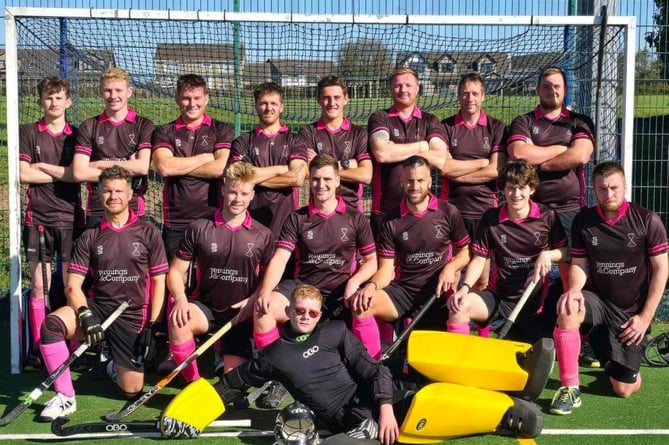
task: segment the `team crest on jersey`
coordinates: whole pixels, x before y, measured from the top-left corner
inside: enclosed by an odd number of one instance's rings
[[[200,146],[203,147],[208,147],[209,143],[209,139],[210,139],[208,135],[202,135],[201,137],[201,141]]]
[[[504,244],[508,243],[507,242],[507,235],[503,234],[501,235],[500,236],[500,242]]]
[[[136,135],[134,133],[130,133],[128,136],[129,142],[128,140],[128,145],[132,147],[137,145],[136,139]]]
[[[445,230],[443,226],[441,225],[435,225],[435,238],[439,239],[443,239],[445,236]]]
[[[399,131],[397,128],[394,128],[393,131],[393,135],[394,137],[398,137],[400,136]]]
[[[307,239],[312,240],[313,240],[313,231],[309,230],[308,232],[307,230]]]
[[[593,236],[591,240],[591,244],[594,246],[597,246],[598,244],[598,238],[597,236]]]
[[[218,243],[212,242],[210,246],[210,250],[213,254],[214,253],[218,251],[218,247],[217,244]]]
[[[342,228],[340,229],[342,235],[340,239],[342,241],[349,241],[349,239],[347,235],[348,229],[349,228]]]
[[[634,239],[636,235],[635,233],[628,233],[627,236],[629,240],[627,247],[637,247],[637,243],[634,240]]]
[[[104,143],[104,136],[98,136],[97,139],[97,144],[99,145],[103,145]]]
[[[102,245],[98,245],[97,248],[97,255],[102,255],[103,253],[103,247]]]
[[[140,248],[141,244],[140,242],[133,242],[132,245],[133,249],[131,253],[131,255],[137,257],[141,255],[139,248]]]
[[[254,256],[253,255],[252,249],[254,248],[254,243],[247,243],[247,249],[248,249],[245,255],[245,256],[250,257]]]
[[[316,145],[317,151],[319,154],[323,152],[322,151],[323,147],[321,142],[318,142]]]
[[[175,142],[175,146],[178,148],[180,148],[182,144],[182,143],[181,139],[176,139]]]
[[[402,236],[401,234],[402,240],[407,241],[409,237],[408,234],[408,232],[404,231],[406,232],[402,232]]]
[[[483,147],[485,150],[489,150],[491,149],[489,139],[489,137],[484,137],[483,140]]]

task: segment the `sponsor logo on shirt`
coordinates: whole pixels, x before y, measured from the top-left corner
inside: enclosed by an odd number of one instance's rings
[[[626,245],[629,247],[637,247],[637,243],[634,240],[634,239],[636,235],[635,233],[628,233],[627,236],[629,240],[628,244]]]
[[[420,252],[411,254],[405,256],[405,264],[410,265],[430,265],[435,264],[441,262],[443,257],[432,252]]]
[[[103,269],[99,271],[99,282],[115,282],[119,283],[138,282],[141,276],[137,275],[129,275],[127,269]]]
[[[218,250],[218,248],[217,243],[213,242],[212,242],[210,247],[210,251],[213,253],[217,252]]]
[[[208,147],[210,137],[207,135],[202,135],[201,137],[201,141],[200,146],[203,147]]]
[[[347,237],[348,228],[340,228],[341,233],[342,235],[340,239],[342,241],[349,241],[348,235]]]
[[[104,143],[104,136],[98,136],[97,140],[97,144],[99,145],[103,145]]]
[[[591,242],[591,243],[593,246],[597,246],[598,244],[598,238],[597,236],[593,236]]]
[[[490,150],[491,147],[490,146],[489,137],[484,137],[483,140],[483,148],[487,150]]]
[[[239,283],[248,284],[248,277],[240,276],[238,270],[225,268],[209,268],[209,279],[214,280],[226,281],[233,283]]]
[[[252,249],[254,248],[254,243],[247,243],[247,247],[248,249],[246,253],[245,252],[245,256],[250,257],[254,256],[253,255]]]
[[[308,358],[309,358],[318,352],[319,352],[319,347],[320,346],[316,345],[312,347],[303,352],[303,358],[307,359]]]
[[[313,231],[309,230],[308,232],[307,230],[307,239],[312,240],[313,238]]]
[[[456,138],[452,138],[451,141],[451,147],[456,148],[458,145],[458,139]]]
[[[141,255],[139,248],[140,248],[141,244],[140,242],[133,242],[132,245],[133,249],[131,253],[131,255],[137,257]]]
[[[137,145],[136,139],[136,135],[134,133],[130,133],[128,136],[129,141],[128,144],[129,147],[133,147]]]
[[[628,274],[632,274],[636,273],[637,266],[633,266],[627,267],[624,262],[596,262],[595,265],[597,273],[603,275],[615,275],[622,276]]]
[[[401,236],[403,241],[407,241],[409,237],[408,236],[408,232],[405,231],[404,233],[403,231]]]
[[[439,239],[443,239],[445,236],[445,228],[441,225],[435,225],[435,238]]]
[[[102,245],[98,245],[97,248],[97,253],[98,255],[102,255],[103,253],[103,247]]]
[[[393,137],[399,137],[400,135],[399,130],[397,128],[393,128],[392,133],[393,131]]]
[[[181,148],[182,143],[181,139],[176,139],[175,142],[175,146],[179,148],[180,146]]]
[[[345,260],[338,258],[336,254],[328,253],[324,253],[322,254],[309,254],[302,262],[302,264],[310,264],[314,265],[325,264],[332,266],[341,266],[345,264]]]

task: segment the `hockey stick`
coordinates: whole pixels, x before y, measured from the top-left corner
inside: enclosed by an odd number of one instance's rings
[[[55,370],[37,387],[30,392],[24,399],[21,404],[17,406],[5,416],[0,419],[0,426],[6,425],[12,422],[21,414],[48,389],[61,374],[78,358],[89,348],[89,344],[84,342]],[[128,307],[131,302],[127,301],[121,304],[101,325],[102,329],[106,330]]]
[[[421,309],[413,318],[411,322],[402,332],[398,337],[387,349],[383,354],[380,360],[382,362],[388,359],[395,351],[406,338],[410,333],[418,322],[425,314],[432,305],[438,298],[438,295],[435,293],[427,300]]]
[[[173,370],[167,375],[160,380],[144,394],[134,401],[129,403],[119,411],[110,411],[105,415],[105,419],[110,422],[117,422],[132,413],[145,404],[163,388],[169,384],[182,370],[201,355],[219,339],[232,328],[232,321],[230,321],[213,334],[203,343],[189,356]]]
[[[41,267],[41,272],[43,284],[43,294],[44,302],[47,313],[51,312],[51,306],[49,296],[49,290],[47,266],[46,255],[46,249],[45,230],[43,225],[39,225],[37,229],[39,234],[39,259]]]
[[[537,281],[533,281],[528,285],[523,293],[520,298],[515,305],[514,308],[502,327],[499,331],[498,338],[504,339],[515,322],[517,318],[539,281],[538,279]]]
[[[51,422],[51,432],[57,436],[63,437],[81,434],[108,433],[133,433],[147,431],[155,431],[160,432],[160,421],[141,421],[118,423],[95,422],[78,424],[63,426],[70,421],[65,417],[58,417]],[[242,419],[238,420],[221,420],[212,422],[208,427],[237,428],[251,427],[251,419]]]

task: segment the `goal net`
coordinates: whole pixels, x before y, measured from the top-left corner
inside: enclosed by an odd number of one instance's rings
[[[316,16],[271,14],[147,11],[7,8],[7,24],[8,170],[10,199],[18,183],[17,133],[19,125],[38,120],[41,112],[36,103],[36,85],[42,77],[54,75],[65,77],[72,83],[73,103],[67,116],[74,125],[101,112],[104,106],[98,95],[99,76],[107,67],[116,66],[128,70],[135,88],[130,106],[159,125],[177,118],[178,110],[173,100],[177,76],[193,72],[204,76],[211,91],[208,110],[212,116],[234,125],[237,133],[254,128],[256,121],[252,90],[263,81],[276,81],[286,91],[282,120],[294,129],[317,120],[320,112],[315,99],[317,81],[328,74],[340,74],[348,84],[350,99],[346,113],[353,122],[365,126],[370,113],[390,106],[388,75],[393,68],[406,65],[418,72],[421,82],[419,106],[443,119],[457,112],[456,85],[462,74],[479,71],[486,83],[485,112],[509,124],[515,116],[532,110],[537,104],[535,89],[540,68],[557,64],[567,72],[569,88],[568,104],[574,110],[597,118],[598,147],[601,158],[630,162],[633,81],[634,17],[609,17],[604,33],[600,33],[600,17],[380,16]],[[9,233],[9,239],[0,244],[4,257],[16,261],[11,271],[13,308],[20,310],[19,232],[23,194],[20,201],[10,201],[9,209],[2,209],[3,236]],[[152,171],[146,211],[151,220],[161,225],[161,176]],[[19,370],[19,355],[12,355],[13,373]],[[11,330],[18,337],[18,326]]]

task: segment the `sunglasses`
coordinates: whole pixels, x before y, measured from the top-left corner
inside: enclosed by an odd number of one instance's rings
[[[303,316],[308,313],[309,317],[312,318],[316,318],[320,316],[321,315],[321,311],[312,310],[308,310],[304,308],[292,308],[292,309],[297,316]]]

